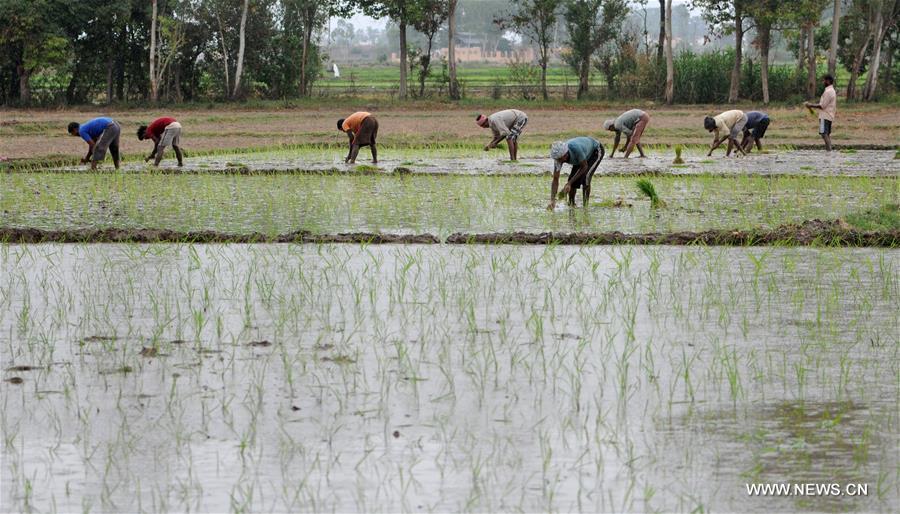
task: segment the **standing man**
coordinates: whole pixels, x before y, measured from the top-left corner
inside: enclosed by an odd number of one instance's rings
[[[713,151],[722,143],[727,139],[728,145],[725,157],[730,156],[733,147],[742,154],[746,153],[737,140],[738,135],[741,134],[747,122],[747,118],[746,114],[739,110],[728,110],[714,117],[707,116],[704,120],[704,127],[710,132],[714,132],[714,139],[707,156],[711,156]],[[720,139],[720,132],[724,132]]]
[[[476,122],[481,128],[490,128],[493,133],[493,138],[491,142],[484,147],[485,152],[495,147],[505,138],[507,140],[509,155],[511,161],[516,161],[517,157],[518,139],[528,121],[527,115],[522,111],[515,109],[509,109],[496,112],[489,116],[485,116],[482,114],[477,115]]]
[[[747,154],[751,151],[754,143],[759,151],[762,151],[761,140],[764,136],[770,122],[770,118],[766,113],[759,111],[746,112],[747,122],[743,130],[743,136],[741,142],[741,146]]]
[[[337,120],[337,128],[348,135],[350,148],[348,155],[345,159],[345,163],[354,164],[361,146],[369,146],[372,154],[373,162],[377,164],[377,155],[376,140],[378,129],[378,123],[376,118],[368,112],[356,112],[347,118]]]
[[[832,151],[831,133],[833,120],[836,114],[836,92],[834,86],[834,79],[832,75],[826,74],[823,79],[825,87],[818,104],[805,103],[806,107],[819,110],[818,116],[819,120],[819,132],[825,143],[826,151]]]
[[[140,126],[137,131],[137,138],[142,141],[149,138],[154,142],[154,148],[150,155],[143,160],[146,162],[155,157],[154,166],[158,166],[162,159],[166,147],[171,145],[176,155],[179,167],[183,166],[183,155],[180,146],[180,137],[182,129],[181,125],[175,118],[167,117],[162,117],[151,122],[149,126],[145,125]]]
[[[613,158],[614,154],[618,147],[622,133],[626,134],[626,141],[624,149],[624,158],[628,158],[635,147],[637,147],[641,157],[645,157],[641,143],[641,137],[644,130],[649,123],[650,117],[647,113],[639,109],[633,109],[623,113],[615,119],[607,119],[603,125],[604,129],[615,132],[614,145],[609,158]]]
[[[587,208],[591,187],[591,180],[605,153],[603,145],[591,137],[578,137],[564,141],[557,141],[551,144],[550,156],[554,163],[550,202],[547,209],[552,211],[555,207],[560,175],[563,164],[569,163],[572,167],[566,184],[559,194],[562,196],[567,194],[569,199],[569,205],[575,206],[575,192],[579,187],[583,187],[583,206]]]
[[[82,125],[76,122],[71,122],[68,126],[68,133],[72,136],[81,137],[89,146],[86,156],[80,160],[82,164],[91,162],[91,170],[95,170],[98,162],[104,161],[107,150],[111,152],[115,168],[119,170],[120,162],[119,144],[121,130],[119,124],[110,118],[106,117],[98,117]]]

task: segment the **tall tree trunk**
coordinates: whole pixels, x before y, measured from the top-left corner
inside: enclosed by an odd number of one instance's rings
[[[885,36],[883,10],[879,4],[875,17],[874,27],[872,31],[873,43],[873,52],[862,96],[865,101],[871,101],[875,99],[881,58],[881,50],[884,37]]]
[[[807,27],[805,25],[800,28],[798,40],[798,51],[797,72],[798,76],[802,73],[805,67],[806,63],[806,51],[807,47],[806,42]]]
[[[114,88],[114,71],[115,61],[112,57],[107,60],[106,89],[106,101],[107,105],[112,104],[113,100]]]
[[[219,27],[219,32],[223,55],[223,63],[225,84],[224,85],[224,96],[228,97],[230,93],[229,59],[225,37],[224,26],[222,22],[220,13],[217,12],[216,16]]]
[[[399,98],[404,100],[407,96],[407,79],[408,63],[407,40],[407,25],[405,19],[400,19],[399,26],[400,33],[399,37],[400,49],[400,75]]]
[[[837,54],[839,42],[839,26],[841,14],[841,0],[834,0],[831,38],[828,59],[828,73],[834,77],[836,72],[836,68]]]
[[[665,99],[667,104],[671,105],[674,99],[674,59],[672,45],[672,0],[666,0],[665,25],[666,32],[665,37],[666,76]]]
[[[542,98],[547,101],[549,97],[547,86],[547,70],[549,58],[549,48],[543,48],[540,62],[541,72],[541,82]]]
[[[237,97],[240,92],[241,81],[243,69],[243,65],[245,50],[245,33],[248,10],[249,4],[249,0],[244,0],[239,31],[239,47],[235,75],[234,87],[232,93],[232,97]]]
[[[764,105],[768,105],[770,99],[769,94],[768,74],[769,70],[769,56],[770,44],[771,26],[766,23],[758,27],[758,37],[760,53],[761,67],[761,71],[760,75],[761,81]]]
[[[449,95],[451,100],[457,100],[461,99],[458,80],[457,79],[457,65],[455,55],[456,16],[457,0],[449,0],[448,35],[448,52],[449,88]]]
[[[659,0],[660,10],[660,20],[659,27],[660,25],[657,52],[657,64],[661,64],[663,62],[665,42],[666,42],[666,0]]]
[[[430,67],[431,53],[433,42],[433,37],[428,39],[427,50],[425,54],[421,56],[421,70],[419,78],[419,97],[424,97],[425,83],[428,76]]]
[[[850,77],[848,81],[846,92],[846,100],[854,100],[856,96],[856,84],[868,46],[871,35],[868,35],[866,39],[854,57],[853,65],[852,65]]]
[[[590,60],[590,55],[584,57],[579,66],[579,87],[577,93],[577,98],[581,99],[585,97],[589,90]]]
[[[300,85],[300,92],[301,96],[311,96],[311,90],[309,65],[310,63],[310,53],[312,41],[312,34],[315,23],[315,12],[316,6],[310,4],[306,9],[303,16],[303,34],[301,46]]]
[[[20,63],[17,67],[17,73],[19,80],[19,99],[22,104],[30,104],[32,98],[30,86],[30,81],[31,71],[25,66]]]
[[[736,103],[739,97],[739,92],[741,77],[742,53],[742,43],[744,34],[742,20],[742,14],[740,10],[740,0],[734,1],[735,15],[735,57],[733,69],[732,69],[728,103]]]
[[[807,30],[807,57],[808,61],[807,82],[807,96],[811,99],[815,97],[817,83],[816,82],[816,59],[814,33],[815,24],[811,24]]]
[[[150,90],[151,102],[158,102],[159,84],[156,70],[157,38],[157,24],[158,4],[157,0],[151,0],[152,9],[151,20],[151,35],[150,52],[149,71],[151,92]]]

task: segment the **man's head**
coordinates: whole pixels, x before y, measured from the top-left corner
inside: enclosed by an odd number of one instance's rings
[[[614,125],[616,120],[612,119],[606,119],[603,124],[603,129],[611,131],[615,131]]]
[[[79,123],[75,122],[72,122],[68,124],[67,132],[72,136],[79,136],[79,131],[80,127]]]
[[[137,137],[139,140],[143,140],[146,138],[148,127],[147,125],[141,125],[137,130]]]
[[[343,126],[344,124],[345,119],[343,118],[342,118],[337,121],[337,128],[338,130],[343,132],[344,130]]]
[[[489,124],[489,120],[488,117],[482,114],[478,114],[476,117],[476,124],[481,127],[483,128],[487,128]]]
[[[563,141],[557,141],[551,144],[550,155],[551,159],[558,161],[564,161],[567,155],[568,151],[568,145]]]
[[[824,83],[826,87],[834,84],[834,77],[830,74],[826,74],[823,78]]]
[[[704,119],[704,128],[710,132],[714,131],[716,127],[716,123],[714,118],[707,115]]]

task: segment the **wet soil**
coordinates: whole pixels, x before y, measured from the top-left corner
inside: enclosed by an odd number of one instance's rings
[[[785,224],[772,229],[715,230],[639,233],[608,232],[540,233],[515,232],[471,233],[454,233],[443,240],[433,234],[390,234],[370,232],[327,234],[314,234],[305,230],[276,235],[268,235],[260,233],[238,234],[212,231],[182,232],[164,229],[123,229],[45,230],[33,228],[0,228],[0,242],[19,244],[48,243],[285,243],[416,244],[516,244],[539,245],[557,244],[570,245],[687,245],[754,246],[785,245],[808,246],[894,247],[900,246],[900,230],[864,231],[852,228],[842,220],[820,220],[816,219],[797,224]]]

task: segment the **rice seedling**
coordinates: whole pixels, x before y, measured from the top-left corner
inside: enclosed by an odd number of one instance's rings
[[[683,146],[679,144],[677,144],[674,149],[675,151],[675,159],[673,160],[673,164],[679,165],[684,164],[684,160],[682,158],[682,154]]]
[[[651,208],[662,208],[666,206],[665,202],[659,198],[653,183],[648,179],[638,179],[635,184],[641,194],[651,200]]]

